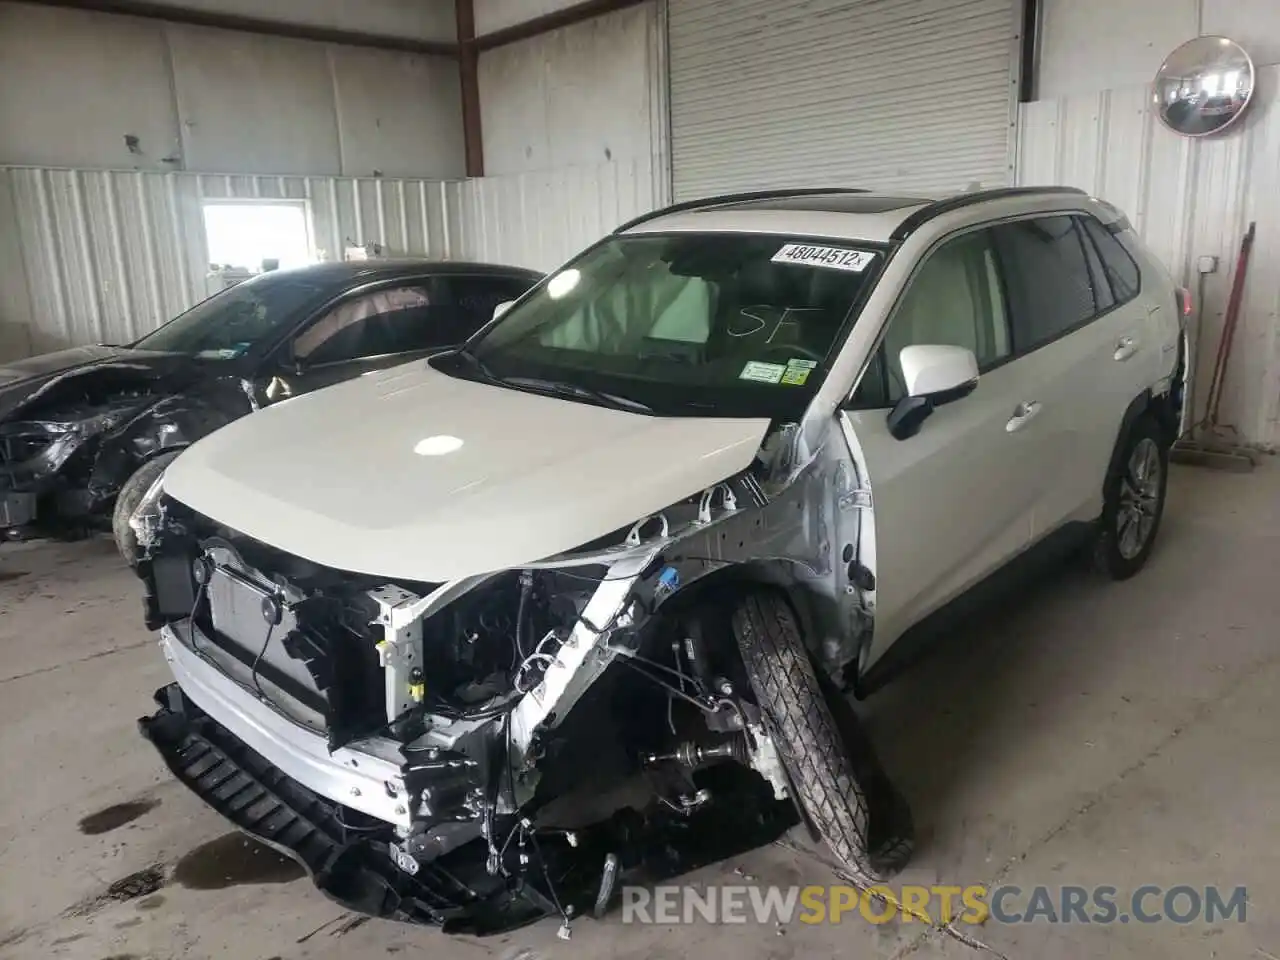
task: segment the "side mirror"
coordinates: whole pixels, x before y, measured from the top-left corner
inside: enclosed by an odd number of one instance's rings
[[[888,416],[887,424],[891,435],[900,441],[914,436],[936,407],[961,399],[976,389],[979,374],[976,356],[969,348],[947,345],[913,345],[901,349],[899,360],[908,395],[898,402]]]
[[[506,313],[516,301],[513,300],[500,303],[493,309],[493,319],[496,320]]]

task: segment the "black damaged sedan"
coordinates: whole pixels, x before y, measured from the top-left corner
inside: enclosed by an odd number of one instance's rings
[[[518,298],[542,277],[532,270],[495,265],[414,260],[377,260],[325,264],[261,274],[216,294],[131,345],[73,348],[0,366],[0,539],[73,535],[113,526],[122,551],[131,560],[133,544],[127,518],[138,498],[180,450],[228,422],[281,399],[458,345],[492,317],[496,306]]]

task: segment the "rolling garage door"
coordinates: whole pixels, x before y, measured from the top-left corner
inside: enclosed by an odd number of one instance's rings
[[[668,11],[673,192],[677,200],[736,190],[788,186],[834,185],[949,192],[980,182],[986,188],[1012,182],[1012,148],[1016,110],[1022,0],[670,0]]]

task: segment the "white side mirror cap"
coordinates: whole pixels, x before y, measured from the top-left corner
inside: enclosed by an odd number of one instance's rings
[[[914,397],[929,397],[949,392],[976,382],[979,376],[977,360],[973,351],[964,347],[947,345],[925,344],[907,346],[900,351],[899,359],[908,395]]]
[[[513,300],[500,303],[493,309],[493,319],[495,320],[499,318],[508,311],[515,302],[516,301]]]

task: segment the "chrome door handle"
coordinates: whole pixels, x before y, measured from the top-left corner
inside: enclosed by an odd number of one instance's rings
[[[1018,404],[1013,415],[1006,423],[1006,432],[1015,432],[1023,427],[1038,415],[1042,408],[1042,404],[1038,401],[1025,401]]]
[[[1139,346],[1135,338],[1130,336],[1125,336],[1118,341],[1116,347],[1113,357],[1117,361],[1123,362],[1128,360],[1138,352]]]

